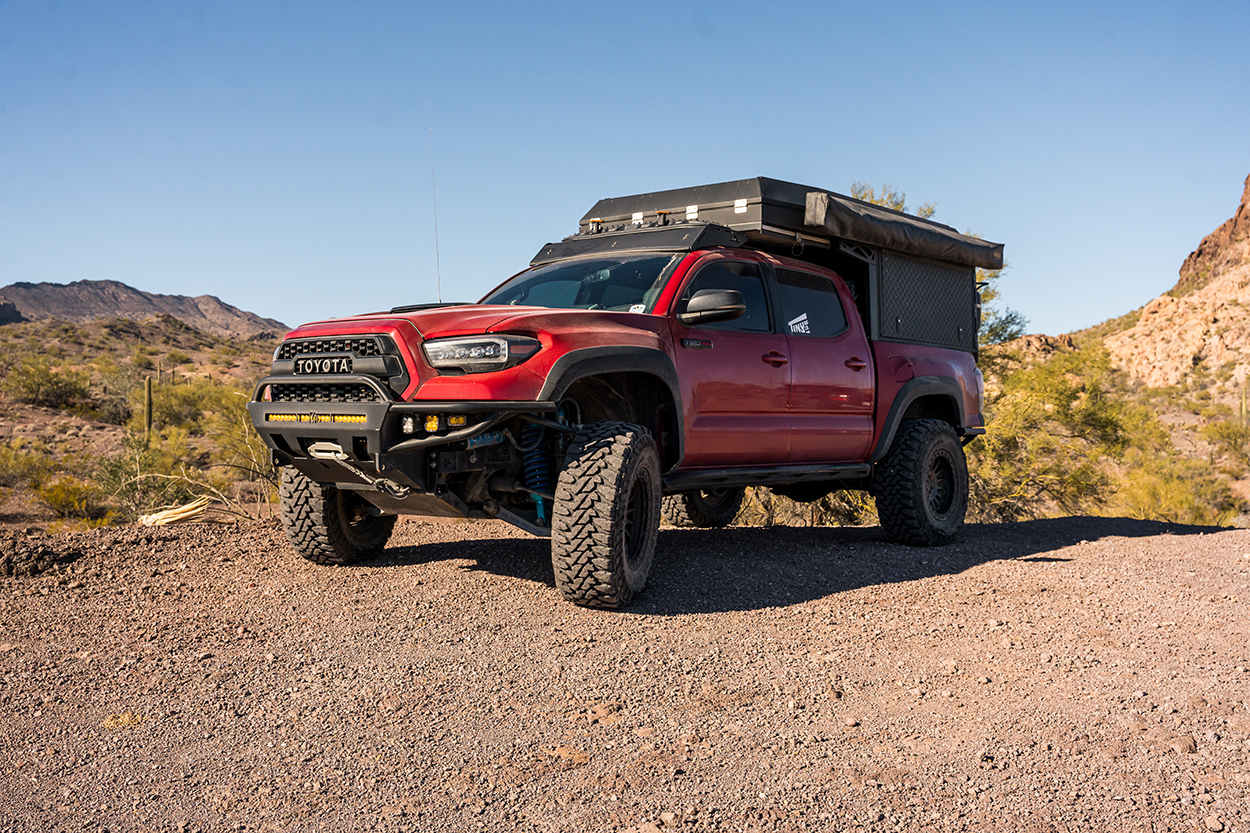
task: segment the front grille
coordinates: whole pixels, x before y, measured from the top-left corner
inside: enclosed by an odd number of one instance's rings
[[[348,353],[362,357],[383,355],[383,349],[378,337],[346,337],[342,338],[312,339],[286,341],[281,345],[277,356],[277,360],[289,360],[301,355],[331,353]]]
[[[374,402],[382,400],[377,391],[366,383],[286,383],[270,385],[272,402],[321,403],[350,402]]]

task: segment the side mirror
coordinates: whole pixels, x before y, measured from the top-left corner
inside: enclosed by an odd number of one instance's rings
[[[746,305],[740,292],[735,290],[724,290],[706,289],[697,291],[686,303],[684,310],[677,314],[678,321],[687,327],[715,323],[737,319],[746,313]]]

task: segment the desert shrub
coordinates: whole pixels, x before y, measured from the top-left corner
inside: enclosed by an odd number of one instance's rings
[[[1046,361],[1015,371],[1000,379],[998,387],[986,397],[987,433],[968,447],[970,478],[970,517],[981,520],[1008,520],[1082,512],[1103,504],[1113,492],[1113,482],[1103,460],[1120,458],[1128,444],[1123,403],[1110,394],[1110,359],[1101,344],[1077,350],[1056,353]]]
[[[69,475],[61,475],[44,483],[35,489],[36,498],[61,519],[81,519],[99,517],[103,512],[100,502],[100,493],[94,484]]]
[[[256,431],[246,407],[251,395],[235,390],[204,418],[204,432],[213,438],[214,446],[210,453],[210,465],[223,481],[242,481],[258,485],[266,502],[273,502],[277,497],[278,481],[272,464],[270,451]]]
[[[206,414],[230,411],[236,398],[236,389],[207,378],[185,379],[177,385],[167,384],[153,384],[153,427],[157,430],[172,428],[185,428],[193,437],[204,434],[204,421]],[[144,392],[141,384],[130,391],[129,404],[132,412],[131,423],[132,430],[142,431]]]
[[[40,356],[26,356],[11,368],[4,383],[5,389],[18,401],[43,407],[62,408],[89,397],[88,378],[84,372],[56,369],[48,359]]]
[[[1250,422],[1240,417],[1236,417],[1204,426],[1201,430],[1201,435],[1219,449],[1221,453],[1231,458],[1237,467],[1239,474],[1250,470]]]
[[[875,524],[877,520],[874,500],[864,492],[841,490],[835,491],[815,501],[799,502],[778,494],[766,488],[747,488],[742,510],[734,522],[738,524],[758,526],[858,526]]]
[[[168,352],[166,356],[167,361],[173,366],[192,363],[192,357],[179,350],[175,349]]]
[[[1208,464],[1199,460],[1187,460],[1173,454],[1157,455],[1133,447],[1126,456],[1126,468],[1115,495],[1106,508],[1109,515],[1199,525],[1225,524],[1238,510],[1239,504],[1226,481],[1213,474]]]
[[[131,402],[135,389],[141,390],[145,375],[140,369],[128,364],[118,364],[107,356],[100,356],[93,363],[99,376],[94,386],[92,401],[79,414],[85,417],[117,425],[125,425],[134,414]],[[140,394],[140,406],[143,401]]]
[[[48,524],[47,529],[48,533],[55,535],[86,531],[113,525],[117,521],[116,514],[110,510],[96,517],[89,518],[59,519]]]
[[[0,485],[10,486],[25,485],[37,487],[56,471],[58,467],[52,457],[47,453],[38,449],[34,450],[25,450],[11,443],[0,446]]]
[[[107,493],[122,519],[131,520],[160,508],[187,503],[199,493],[204,482],[202,474],[193,462],[193,452],[188,443],[188,433],[181,429],[170,429],[148,438],[140,431],[129,431],[124,438],[121,453],[102,458],[96,467],[95,480],[103,491]]]

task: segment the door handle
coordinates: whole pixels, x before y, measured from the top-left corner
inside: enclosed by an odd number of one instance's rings
[[[867,363],[857,357],[851,357],[844,362],[845,366],[855,371],[859,371],[863,369],[867,366]]]
[[[788,357],[776,351],[771,351],[761,357],[764,362],[777,367],[783,366],[788,363]]]

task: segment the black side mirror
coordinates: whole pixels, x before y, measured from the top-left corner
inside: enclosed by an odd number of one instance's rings
[[[732,320],[743,316],[747,311],[743,297],[739,291],[729,290],[703,289],[698,291],[686,302],[684,310],[677,314],[678,321],[686,326],[693,326]]]

